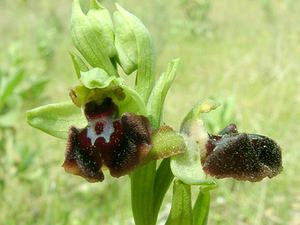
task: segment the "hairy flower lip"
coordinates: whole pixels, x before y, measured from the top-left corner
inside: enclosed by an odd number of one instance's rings
[[[209,135],[209,139],[206,144],[206,150],[204,155],[201,159],[201,163],[204,171],[208,174],[216,178],[222,178],[231,177],[240,180],[246,180],[254,182],[259,181],[266,177],[272,178],[282,171],[281,149],[273,140],[265,136],[256,134],[238,133],[235,125],[230,124],[230,125],[226,127],[217,135]]]
[[[62,166],[63,166],[66,172],[75,175],[82,176],[90,182],[96,182],[104,180],[104,173],[98,168],[101,168],[103,163],[99,155],[95,153],[95,149],[93,148],[90,149],[89,146],[82,146],[79,140],[79,134],[85,129],[78,129],[72,126],[69,131],[69,137],[67,142],[67,146],[65,156],[65,160]]]
[[[118,119],[118,111],[117,107],[110,98],[106,98],[99,104],[96,102],[88,102],[84,107],[84,112],[89,124],[83,129],[78,129],[74,127],[70,128],[65,160],[63,166],[66,172],[83,177],[90,182],[103,181],[104,177],[102,170],[103,166],[108,168],[112,176],[119,177],[127,174],[140,164],[152,147],[151,138],[152,131],[148,119],[143,116],[136,115],[132,113],[125,113]]]

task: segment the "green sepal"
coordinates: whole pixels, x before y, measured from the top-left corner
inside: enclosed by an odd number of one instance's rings
[[[110,75],[118,76],[116,69],[110,59],[113,55],[111,52],[112,47],[106,46],[108,41],[106,38],[106,32],[111,33],[107,31],[107,23],[111,19],[106,16],[107,12],[105,10],[105,15],[100,24],[98,17],[102,17],[100,11],[105,9],[91,9],[89,15],[85,15],[82,11],[80,5],[79,0],[74,0],[73,3],[71,22],[71,33],[73,42],[76,48],[90,65],[93,67],[99,67],[103,69]],[[105,27],[105,29],[101,29],[102,23]]]
[[[152,91],[148,101],[147,107],[148,113],[149,115],[153,115],[154,116],[150,117],[151,122],[154,126],[158,126],[161,122],[162,118],[162,114],[164,102],[167,94],[176,76],[176,72],[178,67],[179,61],[179,59],[173,59],[169,64],[166,72],[162,74],[162,75],[156,83]]]
[[[183,182],[190,185],[202,185],[215,186],[215,182],[212,180],[207,180],[205,175],[201,167],[200,160],[201,152],[204,152],[205,146],[208,139],[208,135],[203,123],[203,122],[200,118],[201,114],[209,111],[214,109],[219,105],[214,102],[210,100],[206,100],[193,108],[187,115],[183,121],[181,126],[181,130],[182,134],[185,139],[187,147],[187,151],[185,153],[172,157],[171,162],[171,168],[174,176]]]
[[[112,98],[113,102],[117,105],[119,110],[119,114],[121,115],[126,112],[131,112],[137,114],[146,115],[145,105],[138,93],[134,90],[123,84],[122,79],[114,76],[110,76],[103,70],[99,68],[94,68],[86,72],[81,72],[80,80],[82,85],[77,86],[71,90],[70,95],[75,105],[81,107],[88,102],[93,101],[100,103],[106,98],[108,97]]]
[[[66,102],[46,105],[30,110],[26,112],[26,117],[28,124],[49,134],[53,136],[58,138],[67,139],[70,126],[74,126],[79,128],[83,128],[87,125],[87,121],[82,113],[80,108],[77,107],[70,101]]]
[[[116,4],[117,9],[119,14],[122,18],[127,24],[131,29],[134,34],[126,35],[129,39],[130,37],[129,44],[127,40],[123,40],[127,45],[121,46],[123,51],[127,52],[126,48],[130,45],[131,46],[130,51],[130,55],[134,56],[132,42],[133,44],[132,36],[134,36],[136,44],[137,60],[136,62],[137,66],[136,82],[135,87],[137,91],[145,102],[147,101],[153,87],[155,78],[154,75],[154,59],[153,46],[151,38],[149,32],[142,22],[135,16],[124,9],[120,5]],[[121,44],[118,40],[116,44]],[[134,57],[130,60],[134,60]],[[125,54],[128,56],[128,53]]]
[[[193,225],[193,221],[191,201],[191,186],[188,185],[178,180],[175,180],[173,184],[173,194],[171,210],[169,216],[167,220],[166,225]]]

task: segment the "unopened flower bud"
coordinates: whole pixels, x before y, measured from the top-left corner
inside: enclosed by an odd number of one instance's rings
[[[79,0],[74,0],[73,4],[71,26],[72,39],[74,44],[76,48],[90,65],[93,67],[98,67],[104,69],[110,76],[117,75],[116,69],[110,59],[116,54],[114,46],[114,38],[113,27],[109,12],[100,5],[94,0],[92,1],[91,8],[86,16],[80,6]]]

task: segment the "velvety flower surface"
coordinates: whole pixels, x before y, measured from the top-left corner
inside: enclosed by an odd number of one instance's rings
[[[235,124],[231,124],[217,135],[209,135],[209,139],[206,145],[206,151],[204,155],[201,159],[203,170],[208,174],[214,177],[219,178],[231,177],[240,180],[248,180],[254,182],[259,181],[266,177],[270,178],[278,174],[282,169],[281,151],[279,146],[271,139],[262,135],[241,133],[238,133]]]
[[[89,124],[84,129],[78,129],[74,127],[70,128],[65,160],[63,166],[68,173],[81,176],[91,182],[103,181],[104,177],[102,169],[104,166],[108,168],[112,176],[117,177],[127,174],[140,163],[143,158],[147,155],[151,147],[151,130],[148,119],[143,116],[134,115],[133,113],[125,113],[118,119],[118,109],[109,97],[99,104],[95,101],[89,102],[84,106],[84,112]]]

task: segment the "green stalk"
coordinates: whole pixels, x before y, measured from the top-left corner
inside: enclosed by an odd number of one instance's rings
[[[153,213],[153,189],[155,177],[156,161],[153,161],[142,167],[137,169],[132,173],[131,178],[131,196],[132,210],[135,222],[136,225],[154,225],[155,223]]]

